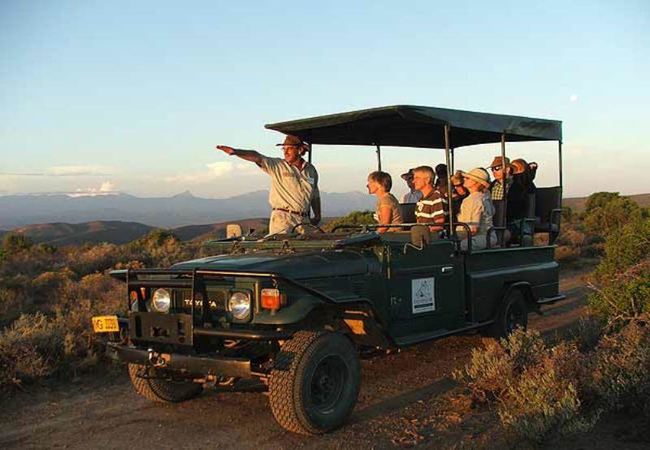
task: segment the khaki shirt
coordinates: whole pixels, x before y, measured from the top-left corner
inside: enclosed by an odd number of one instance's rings
[[[489,192],[482,193],[480,192],[475,192],[467,196],[463,201],[457,218],[458,222],[462,222],[472,227],[478,227],[478,232],[473,236],[486,236],[488,230],[493,224],[494,207],[491,200]],[[457,227],[459,231],[465,228]]]
[[[272,182],[269,197],[269,202],[272,208],[278,208],[285,209],[296,212],[309,214],[311,199],[319,196],[318,184],[318,174],[314,166],[305,161],[305,166],[300,170],[286,162],[283,158],[271,158],[262,156],[260,166],[262,170],[271,176]]]

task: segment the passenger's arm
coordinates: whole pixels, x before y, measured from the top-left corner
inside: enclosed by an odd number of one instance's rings
[[[233,155],[245,160],[256,163],[259,167],[261,164],[263,156],[256,151],[252,150],[247,150],[237,149],[227,146],[219,145],[215,147],[231,156]]]

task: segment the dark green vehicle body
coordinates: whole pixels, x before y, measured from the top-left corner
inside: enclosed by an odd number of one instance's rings
[[[276,419],[288,430],[304,433],[326,432],[340,425],[354,406],[358,389],[358,369],[349,351],[330,360],[331,346],[345,346],[360,355],[366,350],[399,348],[471,330],[489,330],[501,336],[518,324],[525,326],[528,311],[539,311],[541,305],[564,299],[559,290],[559,272],[552,243],[560,228],[557,207],[535,224],[536,231],[548,232],[550,245],[506,246],[481,250],[463,250],[458,237],[423,242],[405,225],[379,236],[370,226],[331,234],[319,232],[271,236],[258,241],[244,238],[207,243],[215,256],[179,263],[167,269],[118,270],[111,275],[127,283],[129,317],[120,319],[121,333],[113,335],[108,347],[109,354],[140,369],[131,373],[136,391],[146,396],[174,402],[189,398],[197,392],[192,389],[166,397],[168,389],[193,383],[212,383],[255,376],[269,385],[271,405]],[[383,140],[389,145],[446,148],[449,163],[449,134],[465,145],[499,141],[509,126],[512,140],[559,140],[559,122],[419,107],[389,107],[267,126],[282,132],[296,134],[309,143],[368,144]],[[306,373],[316,373],[304,383],[305,392],[326,392],[335,402],[313,408],[309,399],[296,406],[282,403],[304,376],[301,366],[292,366],[291,359],[309,357],[316,347],[323,355]],[[276,310],[263,307],[261,295],[263,289],[278,289],[284,302]],[[168,290],[171,298],[168,312],[152,310],[152,297],[158,289]],[[237,320],[229,303],[235,294],[250,298],[250,310]],[[337,376],[339,386],[357,385],[345,396],[339,388],[323,388]],[[160,377],[168,384],[142,385]],[[338,397],[347,399],[336,413]],[[448,224],[449,236],[456,226]],[[291,373],[290,382],[282,378]]]
[[[357,335],[358,342],[375,347],[410,345],[473,327],[478,328],[492,323],[509,289],[514,288],[523,292],[530,310],[537,310],[539,305],[560,299],[558,265],[553,256],[554,246],[484,250],[470,253],[457,251],[453,242],[444,240],[434,241],[420,249],[410,245],[409,234],[389,233],[381,237],[372,233],[374,238],[365,242],[342,245],[340,239],[302,241],[297,239],[268,243],[246,242],[215,244],[215,251],[222,255],[177,264],[168,271],[161,271],[156,276],[158,287],[167,286],[161,279],[166,272],[170,280],[200,277],[206,285],[209,299],[214,301],[205,317],[211,329],[221,326],[234,330],[275,329],[298,330],[322,320],[317,316],[326,310],[335,315],[342,315],[346,312],[370,312],[372,316],[367,323],[381,332],[372,337]],[[226,306],[227,294],[235,289],[251,292],[253,300],[252,315],[245,321],[229,321]],[[414,309],[414,280],[432,280],[434,306],[431,311],[419,312]],[[286,293],[287,303],[277,311],[262,309],[259,300],[261,289],[276,286]],[[191,308],[191,288],[172,289],[172,310],[186,314]],[[154,343],[156,339],[143,330],[141,335],[131,333],[131,337]],[[202,305],[195,304],[195,314],[204,318]],[[114,276],[126,279],[126,271],[115,271]],[[131,280],[138,275],[138,270],[129,274]],[[237,254],[229,254],[234,246]]]

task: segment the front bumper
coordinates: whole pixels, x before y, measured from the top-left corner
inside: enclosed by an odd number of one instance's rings
[[[202,376],[211,375],[229,377],[248,378],[252,377],[250,359],[231,357],[205,357],[160,353],[151,349],[145,350],[113,342],[109,342],[107,346],[107,353],[110,358],[125,362],[149,366],[190,375]]]

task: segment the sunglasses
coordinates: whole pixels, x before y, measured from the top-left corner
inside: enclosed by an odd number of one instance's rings
[[[502,166],[495,166],[491,168],[492,172],[494,172],[498,171],[502,169]]]

